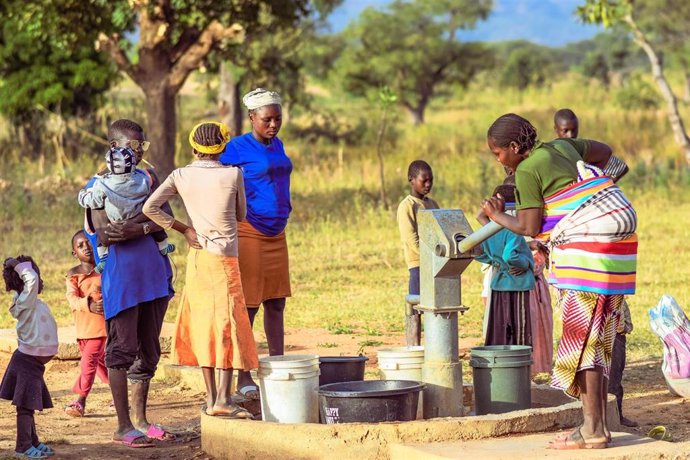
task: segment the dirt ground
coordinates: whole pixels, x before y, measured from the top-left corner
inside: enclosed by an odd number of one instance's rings
[[[52,395],[55,408],[39,413],[36,417],[39,438],[56,449],[55,459],[210,459],[200,448],[199,413],[203,398],[202,394],[157,379],[152,384],[149,406],[149,419],[181,434],[179,442],[159,443],[156,448],[133,449],[115,445],[110,441],[116,422],[115,414],[108,407],[111,397],[107,386],[97,381],[88,400],[85,418],[71,418],[62,410],[74,397],[70,390],[78,374],[78,363],[74,361],[56,361],[47,365],[46,380]],[[626,393],[624,412],[626,416],[639,422],[641,427],[629,429],[632,434],[644,435],[657,425],[664,425],[675,441],[690,441],[690,400],[674,397],[667,390],[657,361],[629,362],[624,378]],[[376,378],[376,350],[388,346],[398,346],[405,341],[401,334],[367,337],[355,333],[335,334],[323,329],[291,329],[286,334],[286,351],[293,354],[316,353],[325,356],[356,354],[361,348],[368,358],[366,378]],[[11,457],[14,449],[15,419],[13,407],[3,400],[0,404],[0,459]],[[4,372],[10,356],[0,352],[0,371]],[[461,339],[460,346],[463,350],[475,345],[476,339]],[[259,346],[266,346],[260,339]]]

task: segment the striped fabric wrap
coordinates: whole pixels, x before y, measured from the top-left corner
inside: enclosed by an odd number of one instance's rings
[[[637,250],[638,241],[635,232],[637,225],[637,217],[633,207],[620,189],[598,168],[580,161],[578,166],[579,180],[567,188],[545,199],[544,214],[541,234],[535,237],[548,243],[551,248],[551,262],[549,282],[559,289],[569,289],[608,295],[635,293]]]

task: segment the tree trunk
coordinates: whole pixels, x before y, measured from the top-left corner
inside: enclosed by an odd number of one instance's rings
[[[242,134],[242,124],[244,117],[244,113],[242,109],[240,91],[240,81],[236,77],[228,63],[223,62],[220,67],[220,78],[218,100],[220,118],[228,127],[233,137]]]
[[[380,124],[377,140],[376,150],[379,163],[380,189],[380,196],[381,204],[385,210],[389,210],[389,205],[386,194],[385,187],[385,175],[383,151],[382,152],[383,142],[388,120],[388,108],[384,107]]]
[[[674,135],[676,141],[683,151],[686,159],[686,164],[690,165],[690,139],[685,131],[684,124],[678,109],[677,99],[663,72],[663,66],[659,57],[653,47],[644,34],[638,27],[631,15],[627,15],[624,19],[626,23],[630,26],[633,32],[635,40],[647,55],[651,65],[653,76],[667,105],[668,116]]]
[[[171,173],[175,166],[175,152],[176,114],[176,91],[161,83],[160,85],[143,88],[146,98],[145,104],[147,115],[147,140],[151,141],[151,147],[144,158],[154,167],[161,182]]]
[[[683,72],[684,86],[684,100],[685,104],[690,104],[690,69],[686,68],[685,68]]]
[[[412,121],[415,126],[418,126],[424,123],[424,118],[425,106],[419,105],[415,107],[410,106],[406,106],[407,109]]]

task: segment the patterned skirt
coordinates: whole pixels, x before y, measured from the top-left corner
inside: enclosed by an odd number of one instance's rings
[[[620,315],[620,311],[624,295],[608,295],[572,290],[559,290],[559,302],[562,313],[563,333],[559,342],[552,378],[551,385],[564,391],[569,395],[575,398],[580,397],[580,388],[575,379],[577,372],[584,370],[600,367],[608,379],[611,362],[612,351]]]

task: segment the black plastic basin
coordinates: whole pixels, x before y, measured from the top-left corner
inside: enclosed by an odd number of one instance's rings
[[[357,356],[323,356],[319,358],[320,364],[319,386],[340,382],[359,381],[364,380],[365,364],[369,357],[361,355]]]
[[[332,424],[363,422],[410,421],[416,419],[420,391],[426,386],[422,383],[414,381],[392,380],[373,380],[337,383],[321,386],[319,391],[320,418],[322,423]]]

